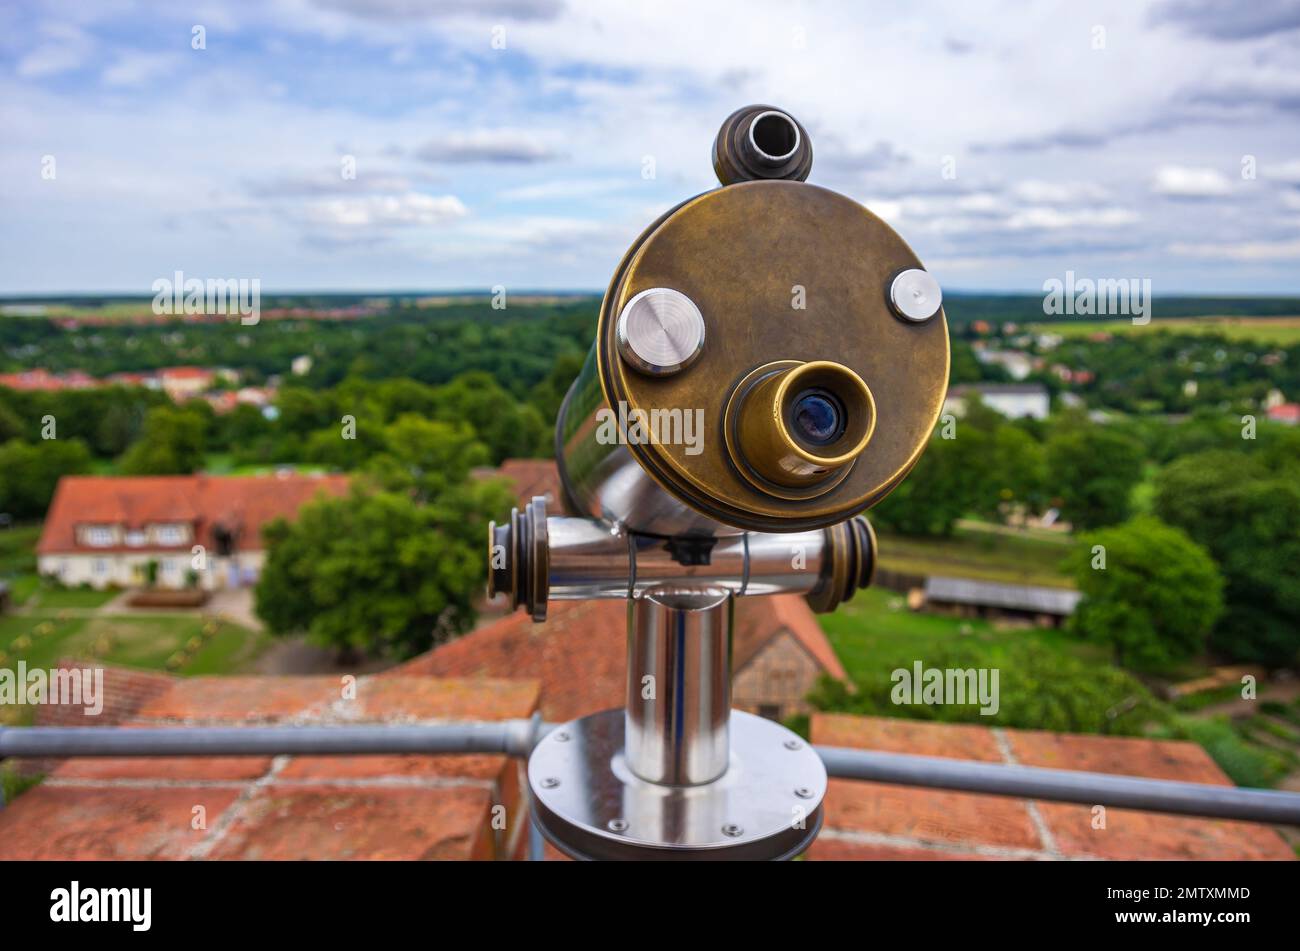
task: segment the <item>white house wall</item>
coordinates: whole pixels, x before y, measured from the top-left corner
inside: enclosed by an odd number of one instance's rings
[[[158,588],[181,589],[186,587],[186,578],[192,566],[192,556],[187,552],[124,552],[80,553],[46,554],[38,557],[38,571],[72,587],[88,585],[99,590],[114,586],[123,588],[142,586],[147,575],[147,564],[155,560],[159,566],[156,584]],[[198,571],[198,583],[206,590],[216,590],[236,586],[249,586],[260,576],[265,554],[260,551],[238,553],[229,557],[207,556],[206,567]]]

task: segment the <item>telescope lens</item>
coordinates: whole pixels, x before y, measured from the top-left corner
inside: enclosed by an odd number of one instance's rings
[[[824,446],[834,442],[841,436],[845,428],[844,412],[839,401],[823,390],[808,390],[798,396],[794,402],[792,411],[795,433],[802,441],[815,446]]]

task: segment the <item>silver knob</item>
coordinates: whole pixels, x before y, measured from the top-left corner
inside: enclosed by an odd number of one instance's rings
[[[891,306],[899,317],[912,322],[925,322],[938,313],[942,304],[942,292],[936,280],[927,271],[920,269],[909,269],[901,272],[894,279],[891,285],[889,294]]]
[[[683,370],[697,359],[703,347],[705,335],[704,319],[699,309],[689,297],[672,288],[650,288],[637,293],[624,306],[616,325],[617,346],[622,359],[641,372],[657,376],[669,375]]]

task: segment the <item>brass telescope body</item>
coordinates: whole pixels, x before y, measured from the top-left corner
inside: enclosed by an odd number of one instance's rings
[[[871,582],[876,561],[876,538],[862,513],[898,485],[919,458],[937,421],[947,385],[950,346],[938,286],[903,240],[883,221],[846,196],[806,182],[813,159],[807,130],[780,109],[756,104],[728,116],[714,142],[713,161],[721,186],[668,209],[641,234],[624,255],[603,298],[595,341],[558,414],[555,446],[566,514],[549,513],[540,497],[489,530],[489,595],[501,594],[542,622],[550,600],[626,598],[628,662],[625,708],[586,716],[557,727],[534,748],[527,767],[533,818],[546,838],[574,858],[789,858],[804,850],[820,830],[826,769],[805,742],[780,725],[731,708],[730,674],[734,601],[741,596],[801,594],[815,611],[829,611]]]
[[[833,525],[875,504],[902,480],[920,455],[940,414],[949,371],[949,344],[943,312],[922,323],[900,319],[889,305],[890,283],[898,273],[921,267],[914,253],[888,225],[853,200],[815,185],[787,180],[755,180],[724,186],[676,206],[648,228],[625,255],[603,300],[596,341],[561,410],[557,428],[557,457],[570,511],[621,524],[629,530],[667,536],[799,531]],[[620,357],[616,336],[618,317],[632,297],[651,288],[672,288],[696,303],[705,325],[702,351],[687,368],[667,376],[649,376]],[[818,364],[849,418],[850,440],[830,454],[802,445],[779,425],[787,408],[770,406],[783,377],[809,373],[808,364]],[[617,441],[599,440],[604,419],[652,418],[657,411],[661,419],[690,413],[704,424],[700,446],[621,432]],[[786,370],[755,381],[765,368]]]

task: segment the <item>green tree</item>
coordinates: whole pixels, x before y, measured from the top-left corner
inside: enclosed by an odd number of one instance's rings
[[[1061,501],[1062,514],[1078,530],[1089,530],[1124,521],[1130,513],[1130,500],[1133,489],[1140,479],[1143,457],[1141,445],[1131,438],[1098,425],[1077,423],[1066,426],[1049,436],[1046,446],[1048,487]]]
[[[304,443],[302,451],[303,459],[308,462],[322,464],[343,471],[354,471],[361,468],[385,447],[385,441],[376,421],[364,416],[347,425],[346,438],[344,424],[340,422],[311,434]]]
[[[61,477],[89,472],[91,455],[84,442],[78,439],[56,439],[30,444],[17,440],[11,440],[0,447],[0,510],[18,519],[39,518],[44,516]]]
[[[487,517],[501,514],[502,488],[490,483],[466,483],[442,493],[436,501],[424,505],[408,494],[356,486],[349,498],[319,499],[304,506],[292,524],[281,519],[265,527],[266,562],[255,592],[257,611],[273,632],[282,635],[305,631],[313,642],[345,652],[358,649],[409,657],[470,628],[475,615],[474,606],[486,575],[484,532]]]
[[[1151,516],[1140,516],[1125,523],[1084,535],[1070,556],[1073,573],[1083,597],[1070,621],[1070,629],[1081,638],[1113,647],[1117,663],[1139,670],[1161,671],[1204,650],[1207,636],[1223,609],[1223,579],[1208,552],[1181,531]]]
[[[190,474],[203,464],[206,447],[207,420],[205,416],[188,408],[161,406],[150,410],[146,417],[140,438],[129,448],[120,461],[120,470],[125,474],[138,475]]]
[[[963,421],[958,424],[953,438],[946,440],[941,432],[932,437],[926,451],[908,476],[872,512],[872,520],[903,534],[923,536],[946,536],[951,534],[957,520],[973,510],[996,493],[991,484],[987,456],[991,437],[980,429],[966,426]]]
[[[1300,658],[1300,486],[1295,477],[1294,463],[1278,458],[1275,468],[1244,452],[1216,450],[1179,458],[1157,474],[1153,509],[1160,518],[1178,527],[1207,548],[1218,563],[1226,582],[1226,610],[1211,636],[1211,647],[1231,659],[1278,665],[1295,664]]]
[[[1004,424],[996,427],[991,436],[988,465],[992,491],[977,505],[977,510],[986,517],[1002,520],[1008,515],[1011,507],[1018,508],[1023,515],[1036,514],[1044,509],[1047,498],[1047,477],[1045,452],[1042,444],[1022,428],[1012,424]]]
[[[540,453],[548,455],[553,429],[545,423],[535,407],[518,401],[485,372],[470,372],[462,375],[438,390],[436,418],[453,423],[468,423],[488,449],[491,463],[496,466],[511,456],[530,456]]]
[[[561,404],[570,387],[582,369],[586,358],[586,353],[576,352],[562,354],[557,358],[551,370],[544,379],[535,386],[531,394],[531,401],[547,424],[553,426],[557,418]]]
[[[255,446],[273,432],[273,425],[265,416],[261,407],[240,402],[230,412],[219,418],[212,434],[210,449],[246,451]]]
[[[5,402],[0,402],[0,444],[13,439],[20,439],[24,435],[25,429],[21,416]]]
[[[425,419],[407,413],[383,430],[384,451],[371,459],[366,467],[384,488],[405,493],[422,502],[434,502],[466,481],[473,467],[487,464],[488,452],[467,425]]]

